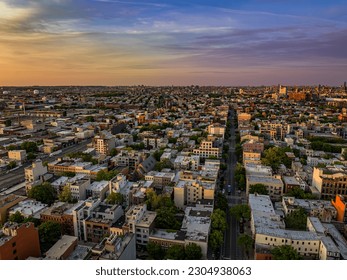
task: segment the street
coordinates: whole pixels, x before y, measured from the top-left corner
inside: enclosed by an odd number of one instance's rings
[[[242,203],[241,196],[237,195],[236,185],[234,179],[235,168],[237,161],[235,151],[235,138],[234,117],[234,110],[230,111],[229,119],[228,119],[231,124],[230,131],[229,145],[229,149],[227,163],[227,170],[226,185],[231,185],[231,193],[230,195],[226,193],[227,198],[229,207]],[[231,216],[229,211],[227,211],[227,221],[228,227],[225,233],[224,239],[224,246],[222,249],[222,258],[226,259],[230,259],[234,260],[243,259],[243,252],[237,244],[237,239],[239,232],[239,222],[235,218]]]

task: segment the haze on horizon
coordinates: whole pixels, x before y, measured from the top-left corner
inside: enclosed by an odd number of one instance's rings
[[[114,0],[1,0],[0,5],[0,86],[41,85],[192,85],[261,85],[286,84],[295,85],[313,84],[341,85],[347,78],[347,4],[345,0],[324,1],[320,0],[266,0],[220,1],[202,0],[174,1]]]

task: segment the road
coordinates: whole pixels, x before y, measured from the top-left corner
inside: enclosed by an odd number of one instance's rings
[[[231,110],[229,117],[229,122],[231,123],[229,143],[229,149],[227,163],[227,170],[226,185],[231,185],[232,189],[230,194],[226,194],[228,200],[228,204],[230,208],[234,205],[242,203],[241,197],[237,193],[235,181],[234,179],[235,169],[237,162],[235,151],[235,138],[234,117],[234,110]],[[222,250],[222,258],[236,260],[243,259],[243,253],[237,244],[237,239],[239,232],[239,222],[235,218],[230,215],[229,211],[227,211],[227,219],[228,227],[225,234],[224,239],[224,246]]]
[[[21,166],[21,167],[6,174],[0,175],[0,192],[2,192],[7,189],[17,184],[21,183],[25,180],[25,176],[24,169],[25,168],[31,165],[31,163],[26,163]],[[47,155],[42,158],[42,161],[52,162],[53,161],[60,157],[64,154],[81,151],[87,149],[87,144],[91,142],[89,141],[85,141],[75,145],[64,148],[62,154],[57,155],[52,157],[50,157]]]

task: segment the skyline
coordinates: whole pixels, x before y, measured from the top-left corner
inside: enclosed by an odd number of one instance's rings
[[[294,1],[253,0],[249,1],[220,1],[216,4],[211,1],[118,1],[114,0],[74,1],[69,0],[37,1],[5,0],[0,3],[0,64],[2,69],[0,77],[0,86],[53,85],[129,85],[133,84],[156,85],[260,85],[289,84],[293,85],[312,84],[341,85],[346,79],[347,53],[344,47],[347,42],[347,5],[342,1]]]

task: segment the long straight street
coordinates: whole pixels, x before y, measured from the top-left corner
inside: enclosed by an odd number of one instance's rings
[[[227,163],[227,171],[226,184],[231,186],[231,193],[229,194],[226,192],[229,207],[241,203],[241,197],[237,195],[236,186],[234,179],[235,169],[237,161],[235,151],[235,141],[234,114],[234,110],[230,111],[228,122],[229,121],[231,125],[230,129],[229,148]],[[235,218],[231,216],[229,211],[227,211],[227,221],[228,227],[226,231],[225,237],[224,250],[224,254],[223,258],[236,260],[239,259],[243,259],[242,251],[237,244],[237,239],[239,232],[239,222]]]

